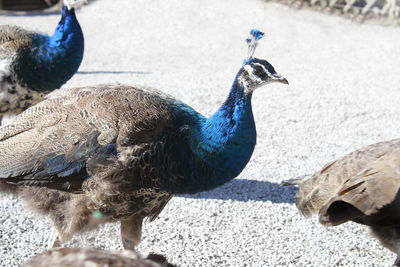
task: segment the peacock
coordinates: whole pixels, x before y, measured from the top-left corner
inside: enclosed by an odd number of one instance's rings
[[[120,221],[122,242],[125,249],[133,249],[140,243],[143,218],[154,220],[173,196],[177,194],[191,194],[216,188],[238,176],[249,161],[256,143],[256,131],[251,102],[254,90],[266,84],[275,82],[288,84],[287,80],[276,72],[273,66],[265,60],[252,57],[258,41],[264,33],[252,29],[249,45],[249,54],[236,76],[227,98],[220,108],[208,119],[186,104],[160,91],[145,87],[118,84],[114,85],[103,85],[57,90],[48,95],[45,100],[28,109],[0,128],[0,184],[4,191],[11,187],[33,209],[50,216],[54,227],[48,245],[53,246],[71,239],[74,234],[92,229],[102,223]]]
[[[75,14],[75,7],[80,5],[87,0],[64,0],[61,19],[52,36],[45,34],[26,30],[20,27],[12,25],[4,25],[0,26],[0,120],[5,121],[29,107],[41,101],[44,95],[53,90],[59,88],[71,78],[77,71],[83,58],[84,50],[84,37],[80,26]]]
[[[164,256],[157,254],[150,254],[145,258],[138,253],[131,250],[111,251],[107,251],[91,248],[58,248],[41,253],[33,258],[23,265],[23,267],[55,267],[78,266],[103,267],[174,267],[176,266],[168,262]]]
[[[287,182],[284,184],[297,184],[299,188],[296,197],[296,206],[304,216],[309,217],[318,212],[320,223],[327,226],[335,226],[350,221],[369,226],[373,234],[380,242],[384,246],[398,255],[394,266],[400,266],[400,190],[400,138],[370,145],[346,155],[339,159],[329,163],[311,177]]]

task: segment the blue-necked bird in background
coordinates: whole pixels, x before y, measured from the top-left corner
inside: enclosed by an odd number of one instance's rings
[[[81,63],[84,52],[84,37],[80,26],[75,14],[75,7],[80,5],[87,0],[64,0],[61,19],[52,36],[42,33],[26,30],[20,27],[11,25],[4,25],[0,26],[0,119],[4,121],[13,116],[21,112],[30,106],[37,103],[42,100],[43,96],[53,90],[59,88],[71,78],[77,71]]]

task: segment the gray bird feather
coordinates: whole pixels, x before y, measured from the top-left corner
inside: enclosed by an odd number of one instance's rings
[[[140,165],[141,156],[148,147],[148,142],[160,136],[163,130],[173,125],[169,112],[167,96],[155,91],[120,85],[103,85],[105,86],[77,88],[55,91],[40,103],[28,109],[0,128],[0,176],[3,181],[0,185],[3,191],[9,191],[10,184],[16,186],[19,193],[29,206],[40,212],[51,215],[62,240],[69,240],[73,234],[84,230],[94,211],[101,211],[108,221],[114,221],[131,215],[155,218],[173,195],[167,192],[144,187],[141,181],[134,182],[126,180],[133,176],[126,173],[134,171],[125,167],[128,163]],[[110,144],[117,151],[108,151]],[[36,185],[46,187],[31,187]]]
[[[298,182],[299,189],[296,195],[296,204],[301,213],[307,217],[319,212],[319,218],[321,223],[328,226],[334,226],[351,221],[369,226],[382,245],[389,249],[398,255],[395,265],[400,264],[400,217],[399,213],[400,205],[400,138],[390,141],[382,142],[362,148],[326,165],[322,170],[314,174],[311,178]]]

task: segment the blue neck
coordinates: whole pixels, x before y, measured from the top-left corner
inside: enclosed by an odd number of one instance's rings
[[[53,47],[53,48],[61,46],[63,44],[72,44],[78,41],[83,40],[83,34],[75,13],[75,9],[68,10],[68,8],[63,5],[62,10],[62,16],[60,21],[58,25],[55,30],[54,34],[50,37],[49,42],[49,47]]]
[[[236,77],[227,99],[216,113],[202,123],[200,131],[195,136],[192,140],[191,145],[192,150],[202,158],[207,164],[215,169],[217,175],[211,179],[216,179],[211,183],[216,186],[226,182],[236,177],[244,168],[248,162],[253,152],[256,142],[256,129],[252,111],[251,100],[251,94],[246,95],[243,89],[239,84]]]
[[[19,60],[15,67],[15,71],[22,83],[27,85],[28,88],[38,91],[49,91],[59,88],[73,76],[77,71],[83,58],[84,46],[84,40],[82,31],[76,17],[74,9],[69,10],[63,6],[61,19],[54,33],[51,37],[41,34],[32,33],[32,39],[33,47],[29,50],[22,51],[19,56]]]
[[[166,99],[171,102],[171,113],[178,128],[173,128],[161,141],[163,145],[160,154],[153,160],[158,163],[160,180],[157,186],[174,194],[195,193],[213,189],[231,180],[240,174],[250,159],[256,143],[256,132],[251,103],[251,93],[245,93],[239,82],[240,71],[234,82],[227,99],[215,114],[207,119],[190,107],[171,98]],[[147,178],[143,183],[150,182]]]

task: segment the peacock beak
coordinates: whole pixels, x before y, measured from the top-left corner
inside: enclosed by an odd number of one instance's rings
[[[289,85],[289,84],[288,80],[279,74],[277,73],[275,73],[275,75],[274,73],[270,79],[270,82],[277,82],[282,83],[288,85]]]

